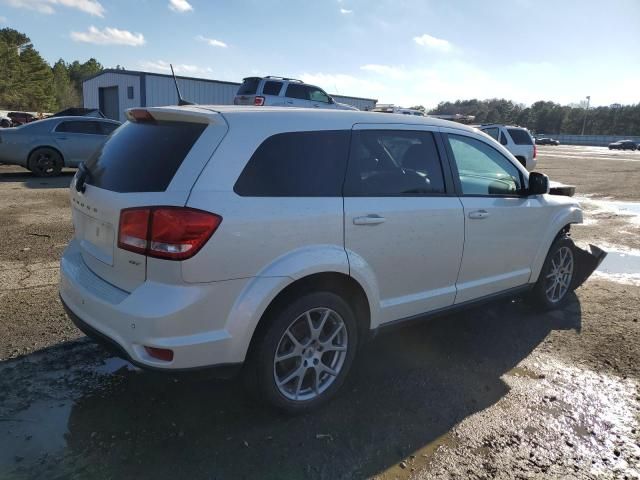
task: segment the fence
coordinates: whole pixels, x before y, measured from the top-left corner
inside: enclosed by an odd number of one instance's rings
[[[611,143],[621,140],[631,140],[637,143],[640,143],[640,136],[625,136],[603,135],[580,135],[558,134],[549,134],[545,133],[543,134],[536,134],[536,137],[551,137],[558,140],[561,144],[570,145],[602,146],[606,146]]]

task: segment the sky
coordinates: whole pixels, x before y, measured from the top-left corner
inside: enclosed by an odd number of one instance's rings
[[[591,95],[591,106],[640,103],[640,0],[488,0],[139,0],[0,0],[0,28],[11,27],[27,34],[43,56],[52,63],[59,59],[84,61],[93,56],[106,67],[122,66],[127,69],[167,73],[171,62],[182,75],[240,82],[245,76],[278,75],[299,78],[336,94],[374,98],[381,102],[404,106],[423,105],[429,109],[439,102],[473,98],[505,98],[527,104],[543,99],[565,104],[580,102]]]

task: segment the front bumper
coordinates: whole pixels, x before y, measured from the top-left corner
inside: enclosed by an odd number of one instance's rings
[[[242,289],[246,280],[233,280],[209,284],[169,285],[147,280],[130,293],[122,290],[106,282],[92,272],[84,262],[77,241],[72,241],[62,257],[60,271],[60,295],[62,302],[70,317],[79,328],[89,336],[107,344],[120,356],[143,368],[176,371],[207,368],[217,366],[236,366],[242,363],[246,347],[238,342],[228,331],[227,319],[234,300]],[[169,349],[175,353],[172,362],[162,361],[150,356],[144,346]]]

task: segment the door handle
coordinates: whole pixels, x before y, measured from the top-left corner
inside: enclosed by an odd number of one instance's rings
[[[470,212],[469,211],[468,217],[471,219],[483,219],[489,217],[489,212],[485,210],[478,210]]]
[[[353,218],[353,225],[375,225],[380,224],[386,221],[386,219],[378,215],[371,214],[371,215],[356,217]]]

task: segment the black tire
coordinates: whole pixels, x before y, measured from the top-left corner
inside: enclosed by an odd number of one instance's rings
[[[11,122],[8,120],[4,119],[0,121],[0,127],[4,128],[8,128],[11,127]]]
[[[48,147],[41,147],[33,151],[29,157],[28,162],[28,169],[35,175],[39,177],[51,177],[59,175],[64,164],[63,158],[58,151]]]
[[[281,307],[272,310],[264,320],[264,326],[257,331],[244,371],[245,386],[259,399],[266,401],[277,408],[289,414],[297,414],[307,412],[317,408],[334,397],[344,382],[350,369],[358,347],[358,331],[356,318],[351,307],[343,298],[332,292],[321,291],[307,294],[297,298],[293,298]],[[317,360],[310,359],[308,369],[303,354],[282,362],[291,362],[290,369],[282,374],[284,381],[293,370],[304,369],[297,392],[309,382],[308,388],[313,388],[310,383],[327,381],[324,391],[309,392],[308,395],[318,395],[313,398],[301,400],[289,399],[280,389],[286,389],[291,382],[285,382],[282,387],[278,387],[276,380],[281,363],[276,363],[276,354],[285,340],[285,336],[290,327],[303,326],[300,322],[305,312],[324,309],[337,314],[335,326],[342,320],[346,334],[347,342],[342,361],[336,375],[325,373],[317,373],[318,369],[310,363]],[[337,359],[333,355],[341,355],[342,352],[325,351],[318,354],[323,367],[326,360]],[[326,320],[323,328],[333,327]],[[302,339],[299,345],[305,344],[306,340]],[[293,379],[298,382],[300,375]],[[306,344],[305,348],[309,348],[311,344]],[[295,345],[290,341],[293,350]]]
[[[532,305],[543,310],[548,310],[563,307],[574,288],[576,267],[575,266],[574,244],[566,235],[562,235],[553,243],[548,253],[540,273],[538,280],[529,296],[529,300]],[[566,268],[562,269],[555,268],[558,264],[560,251],[570,255],[572,265],[570,274],[561,274],[562,284],[567,286],[565,291],[560,295],[563,289],[561,285],[556,282],[557,278],[553,272],[566,271]],[[556,287],[549,295],[549,290],[555,281]],[[552,298],[557,295],[558,298]]]
[[[520,156],[517,156],[516,158],[526,169],[526,159]]]

